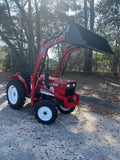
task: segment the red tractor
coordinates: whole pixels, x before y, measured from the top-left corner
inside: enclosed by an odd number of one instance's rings
[[[101,52],[114,54],[113,53],[110,47],[105,38],[102,37],[82,26],[76,23],[72,22],[69,22],[66,28],[65,35],[64,37],[58,38],[58,36],[55,37],[54,36],[55,40],[48,42],[41,42],[41,46],[38,53],[37,59],[32,75],[28,74],[19,74],[17,73],[13,76],[9,78],[12,79],[8,82],[7,87],[7,96],[8,102],[10,107],[14,109],[18,109],[22,108],[25,102],[25,97],[30,97],[31,101],[30,105],[35,107],[34,113],[37,120],[41,123],[46,124],[50,124],[54,122],[56,120],[57,116],[57,109],[62,113],[67,114],[72,112],[79,103],[80,96],[75,92],[76,82],[72,80],[66,80],[58,77],[63,74],[70,55],[71,53],[84,47],[96,50]],[[59,43],[65,43],[72,44],[72,47],[66,48],[68,47],[64,47],[63,50],[64,51],[62,55],[56,72],[54,76],[50,76],[48,70],[49,61],[48,52],[47,54],[48,49]],[[46,60],[47,62],[47,68],[45,74],[42,74],[42,73],[44,66]]]

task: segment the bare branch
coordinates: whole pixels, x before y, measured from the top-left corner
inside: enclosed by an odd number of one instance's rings
[[[4,34],[4,33],[0,31],[0,36],[1,36],[3,41],[12,49],[14,53],[18,53],[15,47],[10,41]]]
[[[34,0],[36,13],[35,21],[37,33],[37,50],[39,50],[40,44],[40,12],[38,8],[37,0]]]
[[[26,0],[26,1],[23,6],[24,7],[25,7],[28,1],[29,0]]]
[[[20,32],[18,28],[13,21],[12,18],[10,11],[10,8],[7,0],[5,0],[8,12],[8,15],[11,23],[13,27],[14,28],[12,28],[14,33],[19,47],[20,47],[19,36],[19,32]],[[18,31],[16,29],[17,27]]]
[[[25,22],[29,25],[29,21],[26,14],[24,9],[20,4],[18,1],[19,0],[14,0],[14,1],[19,9],[23,18]]]

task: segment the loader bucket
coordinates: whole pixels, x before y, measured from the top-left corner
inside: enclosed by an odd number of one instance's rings
[[[111,48],[106,39],[92,31],[89,30],[81,25],[78,24],[72,21],[70,22],[69,22],[66,28],[65,36],[66,42],[72,44],[82,46],[86,48],[92,49],[97,51],[105,53],[114,54],[114,53]]]

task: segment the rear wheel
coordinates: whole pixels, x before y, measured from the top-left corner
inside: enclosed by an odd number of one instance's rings
[[[35,113],[34,111],[35,115],[35,116],[38,121],[39,122],[43,124],[51,124],[56,120],[57,116],[57,111],[56,106],[51,102],[47,101],[43,101],[39,103],[38,103],[36,107],[35,108]]]
[[[59,105],[58,108],[59,111],[64,114],[68,114],[74,111],[75,107],[71,108],[65,108],[61,105]]]
[[[14,109],[18,109],[22,108],[25,102],[25,89],[23,85],[20,81],[16,80],[12,80],[8,82],[7,87],[7,92],[6,90],[7,94],[7,99],[10,107]]]

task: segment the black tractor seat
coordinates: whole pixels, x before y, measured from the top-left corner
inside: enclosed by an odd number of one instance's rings
[[[30,89],[30,85],[31,77],[32,73],[30,72],[21,72],[21,76],[23,77],[26,82],[26,84],[28,85],[29,91]]]

